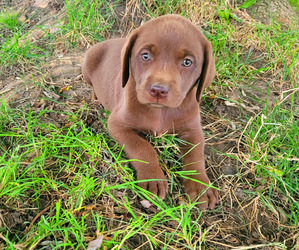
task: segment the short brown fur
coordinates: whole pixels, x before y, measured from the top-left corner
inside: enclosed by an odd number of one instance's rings
[[[215,73],[215,67],[211,44],[193,24],[183,17],[176,15],[165,15],[147,22],[132,32],[127,39],[112,39],[96,44],[88,50],[82,67],[84,79],[93,87],[93,97],[106,107],[111,113],[108,120],[108,129],[110,134],[119,144],[124,145],[124,149],[129,158],[143,161],[133,161],[132,164],[137,173],[137,180],[160,179],[160,181],[141,182],[139,185],[162,198],[164,198],[168,190],[168,184],[163,172],[160,167],[156,153],[152,146],[140,134],[152,134],[157,135],[168,132],[177,134],[179,138],[187,142],[181,144],[181,151],[184,156],[183,161],[183,171],[194,170],[197,174],[189,176],[204,183],[210,184],[206,174],[204,158],[204,139],[200,121],[200,117],[198,104],[204,88],[211,83]],[[186,192],[193,201],[201,193],[199,200],[203,202],[199,206],[204,209],[209,208],[213,209],[218,200],[218,192],[214,189],[188,179],[184,179],[183,184]],[[192,63],[188,67],[188,60]]]

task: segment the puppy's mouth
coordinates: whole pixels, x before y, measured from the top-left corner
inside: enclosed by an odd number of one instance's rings
[[[161,108],[159,109],[163,108],[166,108],[167,106],[157,103],[148,103],[148,106],[156,108]]]

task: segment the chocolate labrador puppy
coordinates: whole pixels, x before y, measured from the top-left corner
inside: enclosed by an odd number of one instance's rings
[[[94,98],[111,112],[108,121],[108,129],[110,134],[120,145],[124,145],[124,149],[128,157],[135,160],[132,164],[137,173],[137,180],[156,179],[139,183],[139,186],[164,199],[168,189],[168,183],[163,172],[160,168],[156,152],[150,144],[141,134],[148,134],[159,135],[166,132],[175,133],[182,140],[186,142],[181,144],[181,151],[183,155],[183,171],[195,171],[189,177],[195,180],[184,179],[183,183],[185,191],[194,201],[200,193],[201,209],[214,208],[218,200],[217,190],[206,185],[210,183],[205,171],[204,148],[204,138],[200,122],[199,103],[203,89],[211,83],[215,73],[215,67],[211,44],[199,30],[188,20],[178,15],[165,15],[149,21],[133,31],[128,38],[112,39],[96,44],[87,51],[82,70],[86,82],[92,86]]]

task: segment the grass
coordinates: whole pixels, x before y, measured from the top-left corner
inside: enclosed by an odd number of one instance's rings
[[[112,239],[106,240],[107,246],[122,245],[130,238],[137,235],[147,238],[156,235],[152,228],[159,227],[169,220],[175,221],[184,232],[179,231],[183,240],[194,246],[198,243],[192,243],[188,229],[193,223],[197,223],[198,217],[195,222],[191,220],[191,210],[195,205],[189,206],[185,204],[170,207],[161,200],[156,201],[138,188],[132,178],[132,170],[122,164],[128,162],[123,160],[110,149],[104,136],[93,134],[80,120],[82,109],[76,114],[65,113],[73,123],[70,127],[59,129],[51,124],[45,125],[40,119],[50,113],[47,109],[36,113],[29,111],[25,113],[20,110],[11,109],[3,102],[0,109],[2,133],[0,172],[1,181],[0,196],[4,206],[12,209],[12,213],[18,210],[18,203],[25,203],[40,210],[44,207],[52,212],[46,216],[40,215],[39,222],[35,225],[25,222],[25,234],[16,232],[15,236],[7,238],[7,247],[17,246],[21,242],[22,247],[29,248],[34,247],[42,241],[48,242],[49,246],[77,247],[84,246],[86,234],[90,229],[86,229],[86,219],[92,228],[100,228],[99,219],[104,229],[114,218],[99,218],[97,205],[92,205],[99,197],[104,196],[118,205],[125,208],[127,212],[128,221],[119,221],[121,227]],[[151,218],[132,208],[132,197],[128,198],[125,190],[130,190],[141,198],[150,200],[160,210],[157,214],[153,214]],[[111,166],[127,183],[106,186],[106,180],[114,177],[111,170],[100,171],[97,165],[103,161],[99,152],[109,152],[115,162]],[[164,239],[170,241],[178,237],[173,233],[167,233]],[[154,249],[157,244],[154,239],[149,238],[149,243]],[[120,198],[114,193],[121,191],[125,192]],[[49,194],[54,195],[56,199],[48,201]],[[6,148],[7,144],[20,146],[13,148]],[[44,239],[54,238],[51,242]],[[63,243],[58,240],[64,238]],[[10,236],[7,231],[6,237]],[[31,209],[27,208],[29,214]]]
[[[4,28],[5,28],[11,31],[16,31],[20,29],[21,27],[21,26],[18,20],[18,16],[17,13],[11,12],[7,12],[2,11],[0,17],[0,23],[3,29]]]
[[[1,31],[0,40],[1,43],[0,48],[0,60],[1,68],[4,69],[18,62],[18,64],[26,64],[33,61],[40,60],[42,56],[47,55],[46,51],[38,47],[31,43],[27,38],[26,25],[19,22],[18,19],[18,13],[11,11],[4,11],[0,13],[0,33]]]
[[[76,0],[67,0],[65,3],[67,14],[66,22],[67,26],[63,29],[66,36],[72,45],[73,46],[77,46],[79,42],[83,41],[86,42],[86,36],[88,36],[88,40],[92,42],[96,41],[100,41],[107,37],[108,32],[112,29],[113,25],[116,21],[114,10],[117,5],[119,1],[117,1],[113,4],[107,1],[103,0],[90,1]]]
[[[248,129],[244,131],[244,136],[249,149],[250,154],[249,159],[256,167],[257,176],[260,176],[262,180],[270,177],[271,181],[267,186],[264,195],[266,204],[273,204],[273,202],[278,202],[280,207],[290,207],[290,214],[284,211],[285,215],[289,220],[291,224],[298,225],[299,209],[297,199],[299,194],[298,177],[299,134],[298,125],[298,121],[293,118],[298,116],[298,109],[294,114],[293,106],[295,97],[298,98],[298,93],[291,93],[290,100],[291,107],[279,104],[270,112],[263,111],[261,114],[248,121]],[[272,196],[272,190],[278,190],[285,197],[280,201],[275,201]]]
[[[86,249],[90,243],[100,235],[104,236],[101,249],[169,249],[234,248],[296,249],[298,245],[298,192],[299,140],[298,119],[299,115],[298,56],[298,43],[299,34],[294,23],[285,29],[274,21],[270,26],[262,25],[243,17],[244,13],[231,4],[220,1],[194,1],[184,2],[172,0],[151,2],[142,0],[130,1],[125,7],[121,1],[93,1],[67,0],[57,16],[50,22],[51,26],[60,27],[54,32],[49,32],[48,23],[35,26],[28,21],[20,21],[20,13],[12,11],[0,14],[0,61],[3,72],[0,83],[0,249]],[[169,196],[163,201],[138,187],[130,162],[125,156],[122,148],[109,137],[106,127],[107,113],[85,100],[85,96],[78,93],[84,85],[82,79],[49,79],[47,72],[52,70],[46,63],[61,54],[81,53],[91,44],[116,35],[122,36],[143,21],[167,13],[176,13],[187,17],[203,29],[204,33],[212,43],[216,60],[217,73],[212,86],[206,90],[202,103],[202,115],[206,140],[206,155],[208,171],[215,187],[220,188],[220,203],[214,211],[200,211],[195,203],[190,203],[180,184],[183,178],[188,178],[188,173],[181,171],[181,158],[176,135],[165,135],[159,138],[147,137],[158,153],[161,167],[169,179]],[[8,99],[29,91],[35,92],[42,90],[37,100],[22,98]],[[12,75],[25,80],[20,88],[4,88],[15,80]],[[31,42],[31,31],[38,29],[45,31],[41,38]],[[59,91],[67,85],[77,93],[74,98],[67,92]],[[146,209],[139,203],[144,200],[149,200],[153,206]],[[57,94],[44,97],[43,91]],[[32,76],[32,81],[27,79],[28,74]]]
[[[298,12],[299,10],[299,1],[297,0],[289,0],[289,1],[292,7],[293,6]]]

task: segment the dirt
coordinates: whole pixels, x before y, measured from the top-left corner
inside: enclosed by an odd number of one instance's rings
[[[220,193],[223,207],[222,211],[203,213],[201,221],[204,230],[216,226],[222,230],[212,229],[206,237],[206,241],[225,243],[218,245],[218,249],[227,249],[227,245],[236,246],[260,244],[272,242],[285,242],[289,246],[294,245],[293,239],[288,239],[291,228],[286,227],[280,229],[279,218],[273,218],[273,214],[268,214],[257,197],[253,197],[250,193],[254,191],[249,184],[253,183],[260,188],[263,189],[263,182],[255,178],[249,166],[243,166],[237,157],[232,158],[228,154],[237,155],[240,150],[247,154],[246,149],[239,144],[240,130],[245,125],[242,119],[245,113],[250,116],[258,113],[263,109],[266,99],[270,100],[270,106],[275,104],[278,97],[277,91],[273,87],[269,92],[264,80],[256,80],[252,83],[255,87],[227,89],[223,89],[223,96],[236,102],[228,102],[218,98],[212,98],[213,90],[208,90],[207,95],[202,104],[202,116],[206,140],[206,147],[205,151],[209,175],[213,180],[217,179],[215,185],[221,188]],[[42,69],[31,68],[24,72],[24,77],[20,77],[10,69],[2,74],[0,78],[0,94],[10,106],[18,108],[29,107],[34,111],[45,109],[51,110],[75,112],[88,103],[90,109],[83,119],[84,123],[98,133],[103,132],[107,134],[99,117],[105,117],[102,108],[91,101],[91,88],[84,83],[81,73],[81,65],[84,55],[84,50],[68,51],[58,45],[52,57],[46,58]],[[15,9],[22,9],[20,19],[29,21],[28,29],[37,25],[47,25],[45,31],[34,29],[30,34],[32,40],[37,40],[43,37],[42,31],[53,32],[54,17],[63,7],[63,0],[45,0],[27,1],[28,8],[24,9],[23,1],[2,1],[0,7],[14,6]],[[49,206],[48,201],[54,199],[44,196],[39,199],[40,211],[33,210],[29,213],[14,207],[4,207],[0,208],[1,213],[4,218],[5,227],[12,233],[26,229],[24,222],[32,221],[35,216],[41,211]],[[127,215],[116,206],[109,207],[103,203],[92,208],[107,217],[116,216],[120,219]],[[67,117],[57,113],[49,113],[50,115],[42,118],[45,123],[51,123],[58,127],[65,126],[68,122]],[[252,60],[257,59],[252,66],[258,69],[267,63],[260,52],[254,51],[251,55]],[[126,246],[133,250],[146,240],[139,236],[134,236]],[[281,200],[280,209],[276,214],[282,221],[284,212],[283,198],[277,194],[277,200]],[[123,16],[124,5],[121,5],[116,11],[119,17]],[[127,20],[121,20],[123,24],[135,18],[133,14]],[[141,212],[150,213],[154,210],[145,210],[140,206]],[[118,30],[113,33],[111,37],[118,35],[122,31]],[[176,224],[170,221],[168,226],[176,228]],[[101,171],[105,172],[108,167],[103,164]],[[77,213],[77,217],[82,216],[86,210]],[[115,195],[121,199],[124,195],[120,193]],[[109,197],[104,197],[103,200],[111,201]],[[28,205],[25,200],[22,209]],[[32,16],[32,12],[36,15],[32,18],[27,18]],[[100,176],[100,172],[93,174]],[[136,21],[141,24],[141,19]],[[194,219],[198,216],[194,214]],[[129,196],[133,194],[125,194]]]
[[[287,26],[291,24],[293,22],[297,22],[297,24],[299,20],[298,16],[298,12],[293,8],[291,6],[288,0],[257,0],[253,5],[246,9],[251,16],[254,16],[255,19],[260,21],[265,24],[270,24],[274,17],[274,20],[282,25]],[[239,6],[245,2],[247,1],[245,0],[238,0],[237,2]]]

